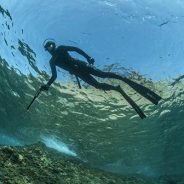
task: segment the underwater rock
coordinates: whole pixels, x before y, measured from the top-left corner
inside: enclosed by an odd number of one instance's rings
[[[54,150],[46,147],[43,143],[39,143],[31,145],[21,147],[19,146],[14,147],[12,146],[0,146],[0,183],[5,184],[29,184],[27,183],[36,184],[84,184],[154,184],[156,183],[140,177],[122,176],[116,175],[99,170],[94,168],[90,168],[90,166],[78,160],[62,154]]]

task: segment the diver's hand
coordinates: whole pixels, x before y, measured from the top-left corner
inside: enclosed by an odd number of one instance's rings
[[[45,84],[47,85],[42,85],[40,89],[42,91],[48,91],[49,87],[49,85]]]
[[[88,60],[88,63],[91,65],[93,65],[95,61],[94,58],[90,57]]]

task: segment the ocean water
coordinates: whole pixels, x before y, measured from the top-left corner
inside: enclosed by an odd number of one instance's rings
[[[184,84],[183,79],[184,67],[184,40],[182,36],[184,29],[183,19],[184,2],[178,0],[173,2],[168,0],[160,1],[141,1],[129,0],[125,1],[103,0],[97,1],[91,0],[87,2],[83,0],[69,1],[50,0],[46,2],[38,1],[29,1],[23,0],[20,4],[17,0],[13,2],[1,0],[0,5],[0,124],[0,144],[21,145],[42,141],[48,146],[66,154],[79,158],[93,166],[116,173],[124,175],[139,174],[152,177],[169,176],[184,176],[184,147],[183,143],[184,137]],[[80,47],[96,59],[95,65],[103,70],[116,72],[148,87],[157,93],[163,98],[157,106],[151,104],[128,86],[119,81],[105,79],[105,82],[112,84],[120,84],[123,88],[136,102],[147,115],[147,119],[141,120],[123,98],[117,93],[100,91],[82,82],[82,89],[78,89],[75,78],[62,70],[58,70],[58,79],[52,86],[48,92],[43,92],[27,112],[27,108],[39,87],[49,79],[50,73],[49,62],[50,55],[44,52],[42,44],[46,38],[54,38],[58,44],[64,44]],[[76,55],[72,56],[81,57]]]

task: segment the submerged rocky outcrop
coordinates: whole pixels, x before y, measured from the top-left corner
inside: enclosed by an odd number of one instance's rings
[[[144,178],[138,177],[126,176],[120,176],[105,172],[94,168],[90,168],[87,164],[82,162],[79,160],[61,154],[52,149],[48,148],[42,143],[38,143],[32,145],[20,147],[6,146],[0,146],[0,183],[5,184],[153,184],[157,183]]]

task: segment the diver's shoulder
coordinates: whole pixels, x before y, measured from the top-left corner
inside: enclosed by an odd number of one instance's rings
[[[62,49],[62,45],[61,45],[57,47],[56,50],[61,50]]]
[[[56,47],[55,52],[55,54],[59,54],[64,51],[63,45],[58,45],[60,46]]]
[[[67,48],[69,46],[65,45],[60,45],[55,49],[58,50],[62,50]]]

